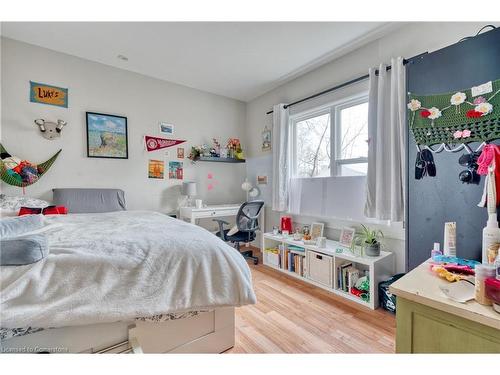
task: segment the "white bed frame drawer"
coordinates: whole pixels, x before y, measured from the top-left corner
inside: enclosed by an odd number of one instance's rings
[[[308,278],[313,281],[329,287],[333,287],[333,257],[326,255],[313,251],[307,251],[308,274]]]
[[[220,353],[234,346],[235,332],[234,307],[225,307],[202,313],[194,316],[173,320],[156,322],[142,321],[106,323],[49,329],[26,335],[16,337],[0,342],[0,352],[9,353],[34,353],[39,352],[72,353],[214,353]]]

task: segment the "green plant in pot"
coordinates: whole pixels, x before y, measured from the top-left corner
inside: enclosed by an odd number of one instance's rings
[[[380,230],[371,229],[361,224],[362,228],[361,232],[354,237],[354,241],[352,243],[352,250],[356,246],[361,246],[364,250],[365,255],[374,257],[380,255],[380,239],[384,237],[383,232]]]

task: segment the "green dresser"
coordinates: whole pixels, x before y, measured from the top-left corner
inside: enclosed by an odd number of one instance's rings
[[[431,273],[429,264],[424,263],[393,284],[390,289],[393,294],[397,295],[397,308],[396,353],[500,353],[500,314],[496,313],[490,306],[483,306],[473,301],[463,304],[449,300],[439,289],[439,285],[449,283],[439,278]]]

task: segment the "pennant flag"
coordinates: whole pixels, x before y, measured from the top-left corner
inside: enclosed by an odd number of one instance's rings
[[[147,151],[149,152],[165,148],[170,147],[186,142],[185,140],[177,140],[161,138],[160,137],[148,136],[146,135],[144,138]]]

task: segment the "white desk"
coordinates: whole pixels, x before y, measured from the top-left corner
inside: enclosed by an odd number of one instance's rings
[[[241,205],[242,204],[225,204],[221,205],[210,205],[202,208],[190,207],[180,207],[180,219],[188,221],[195,225],[197,219],[207,218],[228,217],[235,217],[237,214]],[[264,219],[265,215],[264,211],[264,207],[262,207],[259,220],[259,226],[264,233],[265,224]]]
[[[212,205],[201,208],[191,207],[180,207],[180,219],[189,221],[193,224],[196,224],[196,219],[208,218],[225,217],[236,216],[241,205],[242,204],[226,204],[222,205]]]

